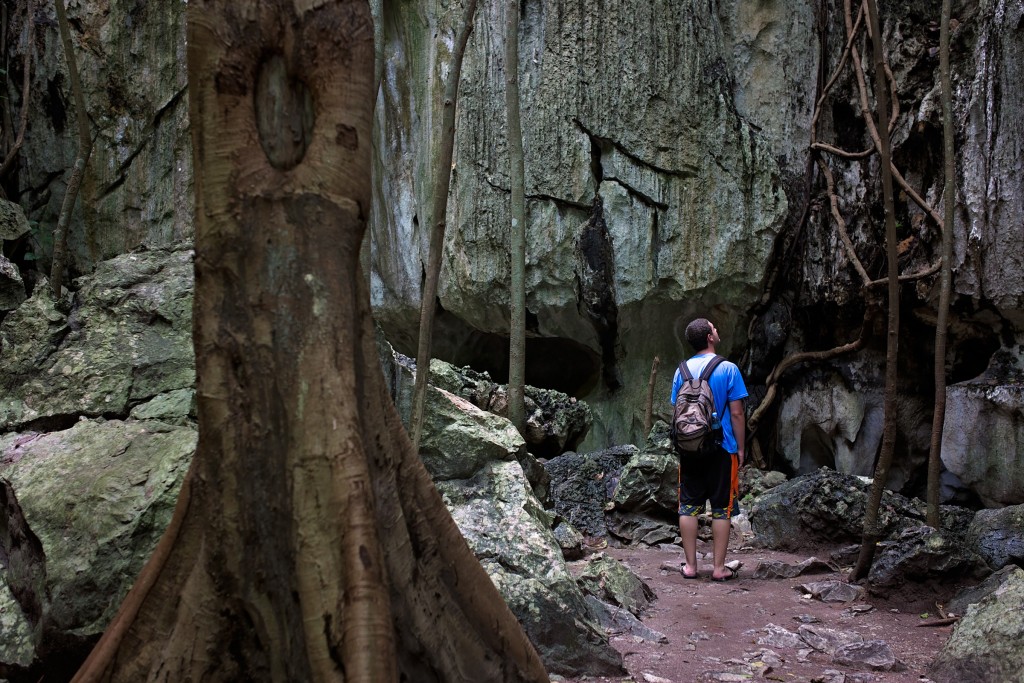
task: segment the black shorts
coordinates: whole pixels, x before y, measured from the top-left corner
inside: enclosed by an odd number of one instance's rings
[[[679,516],[697,516],[704,512],[706,502],[710,502],[713,519],[729,519],[739,514],[738,497],[738,477],[739,461],[738,454],[730,454],[720,447],[716,447],[710,454],[694,454],[681,457],[679,465]]]

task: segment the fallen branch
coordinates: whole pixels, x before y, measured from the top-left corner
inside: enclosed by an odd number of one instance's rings
[[[649,380],[647,398],[645,409],[644,426],[644,439],[649,435],[653,424],[653,407],[654,391],[658,368],[660,361],[660,357],[656,356],[653,361]]]
[[[921,622],[916,625],[918,627],[940,627],[954,624],[961,619],[958,617],[948,617],[943,619],[938,619]]]

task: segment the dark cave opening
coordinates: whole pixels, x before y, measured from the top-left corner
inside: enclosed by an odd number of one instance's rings
[[[528,385],[560,391],[570,396],[579,398],[589,393],[601,381],[602,365],[600,355],[577,341],[565,338],[527,336],[526,342],[526,357],[525,380]],[[466,323],[438,307],[434,340],[434,356],[458,366],[468,366],[477,371],[488,373],[495,382],[508,383],[509,340],[507,335],[485,332],[471,328]],[[528,323],[528,328],[536,329],[536,317],[532,325]]]

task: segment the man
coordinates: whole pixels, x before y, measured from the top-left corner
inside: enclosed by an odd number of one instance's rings
[[[681,460],[679,474],[679,523],[686,563],[683,569],[683,578],[694,579],[699,577],[696,556],[698,517],[704,510],[706,501],[710,501],[712,514],[713,557],[712,581],[726,581],[736,577],[736,572],[725,567],[725,563],[732,517],[738,513],[738,471],[744,462],[745,422],[744,399],[749,395],[737,365],[724,360],[713,371],[708,381],[714,397],[715,414],[721,424],[721,443],[710,455]],[[687,368],[695,379],[716,353],[716,346],[721,341],[715,326],[703,317],[689,323],[685,332],[687,341],[697,353],[687,361]],[[674,406],[683,379],[677,368],[670,399]]]

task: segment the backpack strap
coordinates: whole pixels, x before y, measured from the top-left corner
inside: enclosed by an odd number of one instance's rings
[[[708,381],[712,374],[719,364],[726,359],[722,356],[716,354],[705,366],[700,375],[700,380]]]
[[[684,381],[689,381],[693,379],[692,375],[688,369],[686,360],[683,360],[680,364],[679,371]]]

